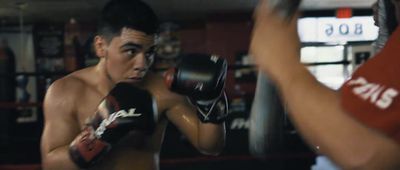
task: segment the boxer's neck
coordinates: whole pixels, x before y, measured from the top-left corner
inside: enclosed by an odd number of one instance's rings
[[[95,81],[97,88],[101,94],[105,95],[113,88],[115,84],[108,73],[106,69],[105,62],[104,60],[100,59],[99,63],[95,66],[94,73],[95,76],[94,76],[96,80]]]

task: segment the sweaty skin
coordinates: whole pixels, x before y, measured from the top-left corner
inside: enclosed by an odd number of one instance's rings
[[[147,89],[154,97],[157,103],[158,116],[155,131],[151,136],[139,131],[132,131],[127,135],[99,162],[90,169],[123,170],[131,169],[140,170],[151,170],[159,168],[159,154],[166,126],[169,121],[176,125],[180,130],[199,151],[208,154],[218,154],[222,148],[225,138],[224,134],[225,129],[224,124],[219,125],[211,124],[201,124],[196,115],[196,108],[187,101],[186,96],[179,95],[168,90],[161,75],[147,71],[152,59],[147,57],[146,53],[154,47],[153,37],[132,29],[124,28],[119,36],[114,37],[111,41],[107,42],[102,36],[95,37],[95,44],[96,53],[100,58],[99,64],[72,73],[54,82],[49,88],[44,102],[45,125],[42,137],[41,146],[43,165],[43,169],[78,169],[68,156],[68,146],[81,131],[88,118],[94,114],[100,102],[116,83],[123,81],[132,83],[140,88]]]

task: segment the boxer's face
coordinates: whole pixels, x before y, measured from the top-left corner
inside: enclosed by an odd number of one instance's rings
[[[105,70],[108,77],[115,83],[122,81],[127,82],[136,83],[141,81],[150,67],[154,60],[154,52],[155,48],[154,41],[154,36],[146,34],[142,32],[127,28],[123,28],[120,36],[115,37],[110,41],[103,46],[103,53],[98,53],[99,57],[103,58],[105,61]]]

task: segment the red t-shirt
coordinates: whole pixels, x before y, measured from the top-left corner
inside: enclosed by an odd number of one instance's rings
[[[400,26],[391,36],[383,49],[376,56],[369,60],[354,72],[352,78],[345,83],[341,89],[341,103],[343,107],[348,113],[367,126],[378,130],[400,143]]]

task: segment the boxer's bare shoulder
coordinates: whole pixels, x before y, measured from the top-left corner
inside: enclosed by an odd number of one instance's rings
[[[63,110],[68,109],[69,111],[64,113],[72,114],[70,115],[76,117],[82,126],[86,117],[94,112],[96,107],[100,101],[103,95],[99,92],[91,79],[91,75],[90,73],[92,68],[88,68],[86,69],[80,70],[72,73],[55,81],[49,88],[46,95],[45,105],[59,106],[59,109]]]
[[[55,92],[68,95],[68,96],[73,95],[80,92],[85,91],[85,88],[89,86],[89,82],[87,77],[89,77],[90,72],[92,68],[87,68],[85,69],[79,70],[69,74],[55,81],[49,88],[50,92]]]

